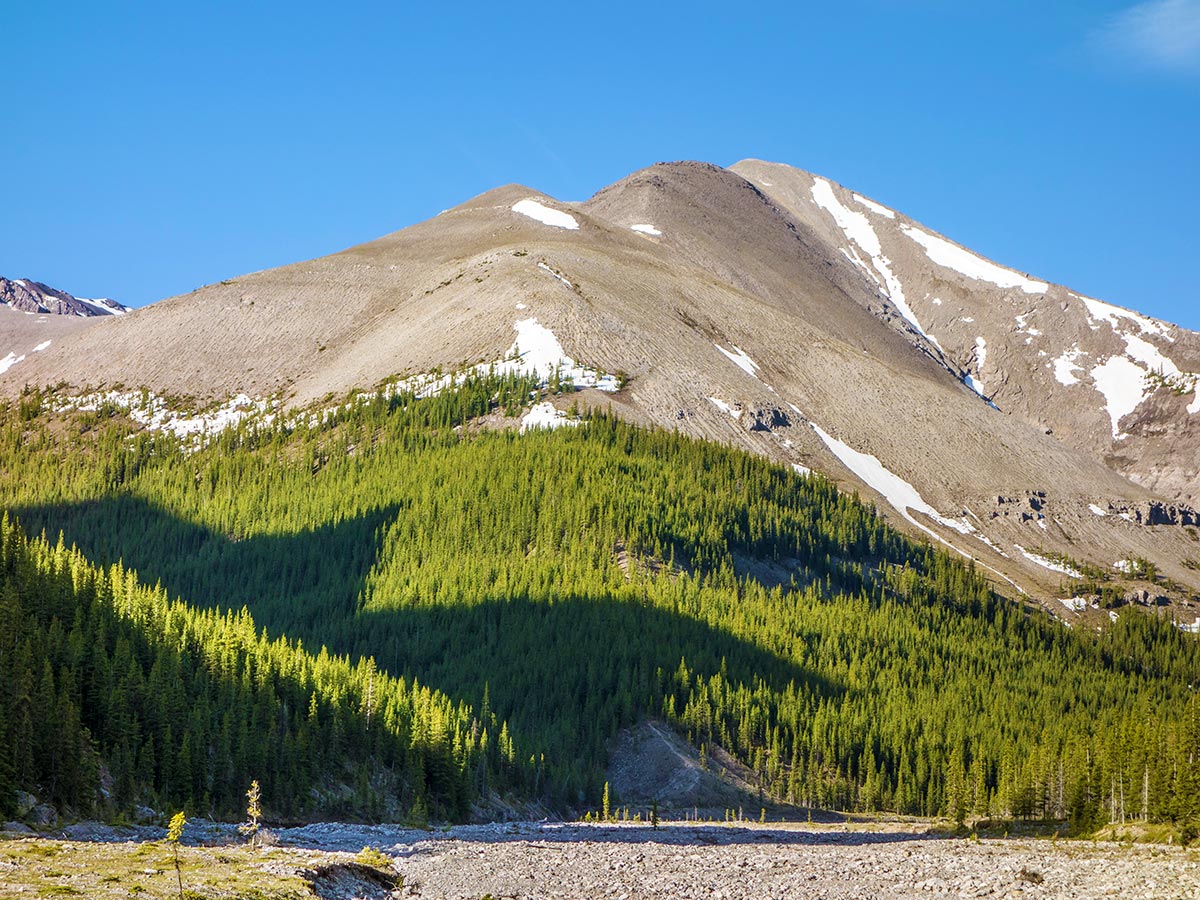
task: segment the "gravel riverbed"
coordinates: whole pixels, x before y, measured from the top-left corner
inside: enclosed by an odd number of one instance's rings
[[[857,898],[966,897],[1123,898],[1127,900],[1200,900],[1200,852],[1168,847],[1025,838],[970,840],[903,831],[781,826],[665,824],[658,829],[634,825],[523,824],[458,827],[439,834],[344,826],[317,825],[280,832],[281,843],[344,850],[373,846],[392,856],[405,881],[401,896],[430,898],[614,898],[707,898],[713,900],[788,898]]]

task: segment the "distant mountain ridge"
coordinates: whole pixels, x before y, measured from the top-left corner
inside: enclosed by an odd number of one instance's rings
[[[36,281],[0,277],[0,303],[16,311],[32,314],[66,315],[84,317],[107,316],[119,316],[129,312],[129,308],[109,298],[88,299],[76,297],[66,292]]]

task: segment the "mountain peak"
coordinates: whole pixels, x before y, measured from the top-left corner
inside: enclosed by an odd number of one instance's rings
[[[66,292],[49,286],[43,283],[26,279],[11,279],[0,277],[0,304],[20,312],[44,315],[50,314],[86,317],[124,315],[130,308],[108,298],[87,299],[76,297]]]

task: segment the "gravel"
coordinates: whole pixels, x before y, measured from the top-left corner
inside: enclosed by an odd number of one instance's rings
[[[592,825],[539,823],[465,826],[432,833],[382,826],[319,824],[277,832],[281,844],[331,851],[376,847],[392,857],[405,882],[399,896],[426,898],[601,898],[705,898],[711,900],[807,898],[878,900],[915,897],[1064,898],[1121,898],[1125,900],[1200,900],[1200,853],[1171,847],[1020,838],[967,840],[905,830],[866,830],[848,827],[667,824],[656,830],[640,825]]]

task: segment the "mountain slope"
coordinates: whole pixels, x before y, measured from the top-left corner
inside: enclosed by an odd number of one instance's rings
[[[1200,334],[1084,296],[997,265],[932,232],[905,216],[811,174],[786,166],[748,159],[732,167],[799,219],[821,232],[830,245],[851,256],[884,295],[894,295],[908,308],[910,321],[1003,410],[1051,432],[1064,442],[1104,459],[1115,470],[1167,497],[1193,504],[1200,498]]]
[[[42,408],[0,408],[0,502],[32,530],[60,531],[95,562],[38,544],[60,582],[43,577],[33,596],[61,618],[56,646],[92,648],[87,637],[63,640],[71,589],[81,586],[152,634],[183,635],[193,655],[256,686],[262,669],[225,661],[228,630],[270,656],[280,692],[329,654],[302,654],[298,641],[357,658],[349,691],[328,684],[350,720],[337,725],[349,749],[362,749],[363,729],[394,710],[393,690],[430,700],[397,784],[403,798],[440,785],[476,798],[491,786],[574,810],[600,803],[610,739],[646,716],[665,719],[692,745],[733,754],[764,793],[818,807],[1050,815],[1086,824],[1106,810],[1185,820],[1194,814],[1196,702],[1188,688],[1200,672],[1200,644],[1164,619],[1124,612],[1101,633],[1062,623],[993,594],[977,572],[943,549],[912,543],[831,483],[711,442],[635,427],[603,414],[555,429],[519,429],[529,399],[567,403],[573,398],[509,375],[474,376],[432,397],[405,389],[290,417],[246,421],[204,441],[147,432],[110,402],[108,410],[58,410],[47,391]],[[213,730],[199,729],[189,753],[197,779],[227,778],[220,743],[208,753]],[[165,588],[128,595],[118,559]],[[289,636],[286,644],[258,639],[248,616],[219,613],[246,603],[258,626]],[[280,721],[306,722],[304,694],[279,707]],[[361,785],[351,808],[360,811],[379,790]],[[309,756],[299,741],[283,759],[299,763]],[[193,605],[165,606],[167,590]]]
[[[1200,585],[1187,560],[1197,555],[1191,497],[1194,422],[1184,397],[1156,387],[1134,416],[1117,417],[1115,426],[1131,428],[1147,412],[1161,407],[1163,418],[1116,442],[1104,400],[1090,388],[1062,386],[1066,401],[1043,402],[1058,357],[1034,358],[1036,339],[1093,339],[1083,314],[1053,326],[1019,301],[1067,294],[977,260],[968,264],[1009,288],[937,266],[906,229],[918,226],[859,202],[843,189],[795,169],[743,162],[734,172],[698,162],[655,165],[604,189],[583,205],[561,204],[515,184],[492,191],[425,222],[332,256],[245,276],[176,297],[55,344],[0,376],[0,389],[30,382],[146,386],[158,392],[206,397],[282,395],[293,405],[376,384],[394,375],[500,360],[533,334],[549,337],[550,356],[629,376],[620,393],[582,392],[582,404],[610,406],[620,415],[818,470],[877,499],[898,524],[979,560],[1001,584],[1050,600],[1065,574],[1084,563],[1111,573],[1114,562],[1144,557],[1180,584]],[[1145,354],[1162,340],[1121,333],[1100,322],[1095,340]],[[1195,334],[1169,330],[1180,371],[1191,371]],[[1081,300],[1068,311],[1092,309]]]

